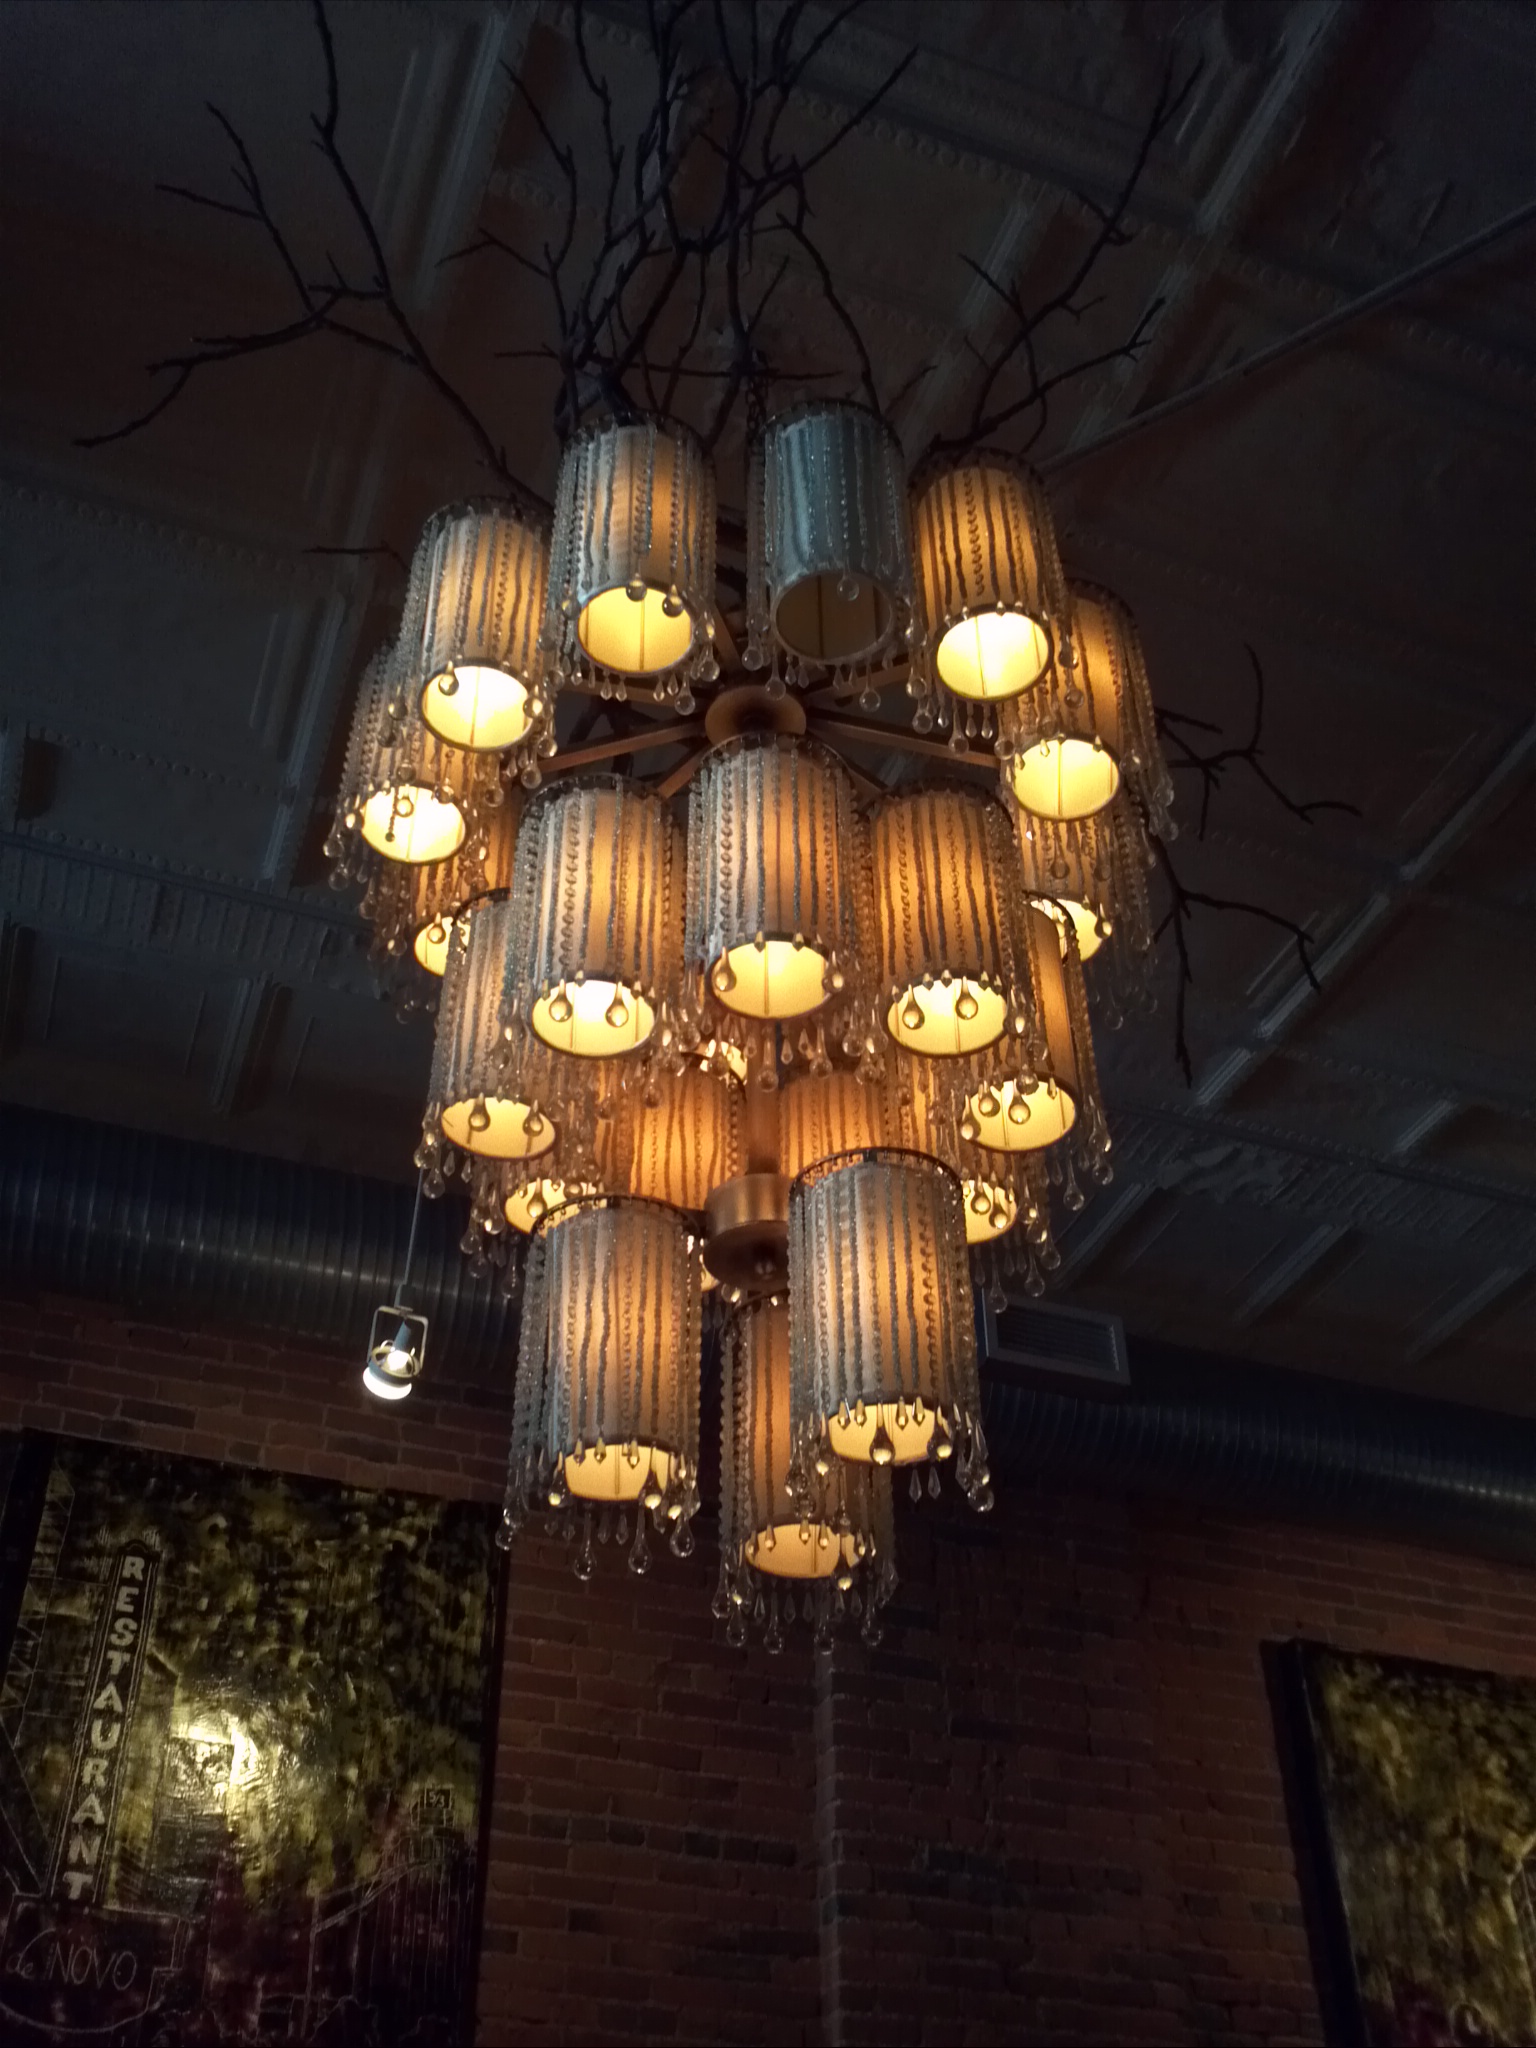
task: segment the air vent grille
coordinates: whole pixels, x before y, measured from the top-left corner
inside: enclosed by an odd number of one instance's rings
[[[983,1357],[982,1370],[996,1378],[1017,1381],[1041,1376],[1091,1382],[1109,1390],[1128,1388],[1129,1376],[1123,1324],[1117,1316],[1012,1299],[1000,1310],[994,1309],[978,1289]]]

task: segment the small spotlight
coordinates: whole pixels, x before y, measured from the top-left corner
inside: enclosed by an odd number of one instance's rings
[[[394,1401],[408,1397],[424,1363],[428,1319],[393,1303],[376,1309],[370,1334],[367,1359],[362,1376],[365,1389],[377,1398]]]

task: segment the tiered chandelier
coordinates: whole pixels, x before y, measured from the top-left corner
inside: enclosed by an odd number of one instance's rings
[[[738,1639],[754,1617],[771,1641],[802,1611],[822,1638],[846,1608],[871,1627],[893,1584],[892,1476],[936,1494],[946,1466],[974,1508],[992,1502],[978,1387],[972,1269],[1038,1290],[1055,1262],[1049,1212],[1110,1172],[1090,1027],[1090,989],[1137,980],[1148,948],[1148,829],[1165,831],[1170,798],[1136,626],[1123,603],[1064,574],[1042,483],[1011,457],[984,455],[910,482],[891,431],[860,405],[820,401],[766,421],[750,451],[745,612],[717,593],[712,462],[685,428],[654,419],[584,427],[565,447],[551,531],[496,503],[440,511],[422,534],[397,641],[364,675],[331,852],[341,877],[362,880],[378,949],[443,977],[420,1163],[429,1194],[457,1177],[471,1197],[467,1250],[526,1273],[506,1514],[508,1532],[540,1513],[567,1527],[584,1577],[598,1541],[618,1537],[638,1571],[656,1534],[686,1552],[699,1503],[701,1355],[707,1325],[723,1340],[720,1612]],[[656,735],[612,747],[621,764],[654,743],[688,749],[662,781],[599,768],[601,745],[558,750],[561,698],[595,694],[664,713]],[[908,719],[873,716],[905,685]],[[896,762],[879,783],[847,758]]]

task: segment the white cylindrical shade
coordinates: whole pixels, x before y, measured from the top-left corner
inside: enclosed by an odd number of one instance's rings
[[[1120,952],[1143,956],[1152,943],[1146,885],[1148,851],[1144,829],[1128,791],[1121,791],[1103,811],[1083,820],[1059,821],[1016,809],[1018,839],[1026,888],[1032,900],[1052,915],[1059,925],[1071,923],[1081,961],[1088,961],[1113,937]]]
[[[509,899],[490,899],[468,908],[457,921],[448,956],[437,1022],[427,1121],[429,1138],[438,1131],[455,1146],[480,1158],[514,1160],[538,1158],[555,1144],[556,1124],[549,1111],[550,1089],[539,1075],[547,1062],[517,1025],[508,1037],[506,991],[509,959],[518,941],[515,908]]]
[[[639,1502],[659,1524],[690,1518],[697,1504],[700,1289],[698,1248],[682,1217],[659,1204],[598,1197],[559,1209],[537,1227],[532,1241],[515,1388],[512,1457],[525,1497],[607,1504]]]
[[[1024,810],[1058,820],[1083,819],[1105,809],[1127,777],[1157,830],[1165,829],[1172,792],[1160,750],[1144,657],[1132,614],[1118,598],[1094,585],[1073,583],[1070,588],[1070,631],[1036,688],[1004,707],[999,746],[1005,780]]]
[[[1038,1152],[1066,1137],[1073,1129],[1092,1083],[1091,1046],[1085,1047],[1086,1007],[1075,943],[1047,912],[1031,906],[1021,916],[1029,951],[1037,1051],[1032,1072],[986,1078],[968,1098],[963,1132],[982,1146],[997,1152]]]
[[[686,430],[647,422],[594,426],[575,435],[564,450],[556,497],[551,583],[563,634],[561,659],[567,672],[650,679],[674,687],[716,670],[710,647],[714,593],[715,507],[713,472],[700,446]]]
[[[620,1163],[618,1170],[626,1192],[688,1211],[703,1211],[709,1193],[741,1172],[741,1084],[694,1063],[675,1073],[658,1073],[627,1093],[619,1114],[615,1145]]]
[[[693,783],[688,831],[687,958],[721,1006],[756,1019],[783,1019],[808,1014],[834,998],[857,959],[857,925],[854,900],[859,841],[850,780],[838,759],[812,741],[750,735],[711,750]]]
[[[505,503],[483,501],[446,508],[427,521],[413,561],[402,632],[420,665],[422,716],[429,727],[453,746],[475,752],[498,752],[519,746],[533,735],[547,712],[542,691],[547,658],[541,646],[548,592],[548,551],[545,536]]]
[[[1016,865],[1006,815],[992,798],[973,790],[948,788],[893,795],[876,807],[871,828],[873,891],[880,957],[880,998],[887,1032],[904,1050],[932,1058],[956,1057],[983,1049],[1000,1038],[1009,1023],[1011,971],[1007,945],[1007,921],[1000,895]]]
[[[892,1143],[893,1132],[885,1086],[865,1081],[853,1072],[837,1071],[824,1074],[801,1074],[778,1089],[779,1133],[779,1170],[792,1179],[835,1156],[874,1149]]]
[[[805,1418],[799,1461],[802,1476],[823,1447],[839,1457],[880,1465],[942,1459],[958,1450],[961,1483],[979,1504],[987,1484],[976,1366],[976,1338],[960,1183],[944,1165],[913,1153],[878,1151],[829,1162],[796,1180],[791,1191],[788,1262],[796,1411]]]
[[[818,669],[859,669],[892,655],[904,637],[911,614],[911,543],[904,468],[899,446],[885,424],[862,406],[840,402],[814,402],[767,423],[755,455],[749,494],[749,658],[762,659],[762,641],[769,636],[796,661]]]
[[[514,892],[527,937],[514,966],[513,996],[537,1036],[556,1050],[586,1058],[615,1056],[635,1049],[650,1037],[663,1004],[676,990],[681,967],[683,850],[680,834],[656,793],[618,776],[595,776],[563,781],[530,799],[521,825]]]
[[[794,1615],[796,1602],[783,1594],[800,1586],[822,1642],[856,1586],[867,1625],[895,1586],[894,1542],[889,1475],[873,1466],[827,1458],[825,1473],[812,1468],[803,1483],[796,1475],[789,1309],[785,1296],[773,1296],[740,1308],[727,1322],[723,1346],[721,1469],[721,1577],[716,1609],[730,1620],[732,1640],[742,1640],[747,1617],[761,1612],[770,1647],[777,1647],[780,1616]]]
[[[448,745],[425,725],[419,711],[420,667],[399,644],[370,662],[361,684],[348,744],[335,823],[325,848],[341,879],[359,878],[369,872],[368,854],[409,866],[444,861],[460,851],[482,811],[500,794],[497,764]]]
[[[935,476],[916,497],[913,520],[924,660],[929,676],[963,700],[989,702],[1015,697],[1035,684],[1051,659],[1055,623],[1066,609],[1065,587],[1048,499],[1038,477],[1025,466],[987,457]]]

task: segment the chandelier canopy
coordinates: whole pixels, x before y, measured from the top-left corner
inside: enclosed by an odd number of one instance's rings
[[[581,429],[565,446],[551,538],[506,505],[472,505],[433,515],[418,550],[399,644],[364,677],[333,846],[340,867],[363,874],[381,950],[443,972],[420,1161],[430,1193],[457,1175],[471,1199],[466,1249],[525,1281],[507,1505],[509,1533],[534,1513],[568,1529],[585,1576],[594,1540],[633,1520],[632,1564],[645,1568],[647,1519],[684,1549],[697,1498],[701,1332],[723,1339],[720,1613],[735,1639],[759,1623],[771,1646],[803,1610],[821,1640],[843,1610],[871,1628],[895,1581],[890,1472],[905,1465],[916,1496],[949,1464],[974,1507],[990,1506],[971,1277],[1021,1274],[1032,1291],[1055,1264],[1051,1204],[1081,1205],[1080,1177],[1104,1178],[1110,1139],[1099,1096],[1085,976],[1106,953],[1119,984],[1148,949],[1148,835],[1166,820],[1168,790],[1135,622],[1117,598],[1064,579],[1044,487],[1022,464],[988,454],[928,475],[911,500],[895,436],[862,406],[816,402],[766,422],[749,456],[744,604],[733,572],[716,585],[714,473],[701,444],[676,424],[634,419]],[[904,682],[913,737],[888,715],[856,721]],[[908,751],[926,757],[930,780],[890,767]],[[632,772],[666,748],[674,766]]]

